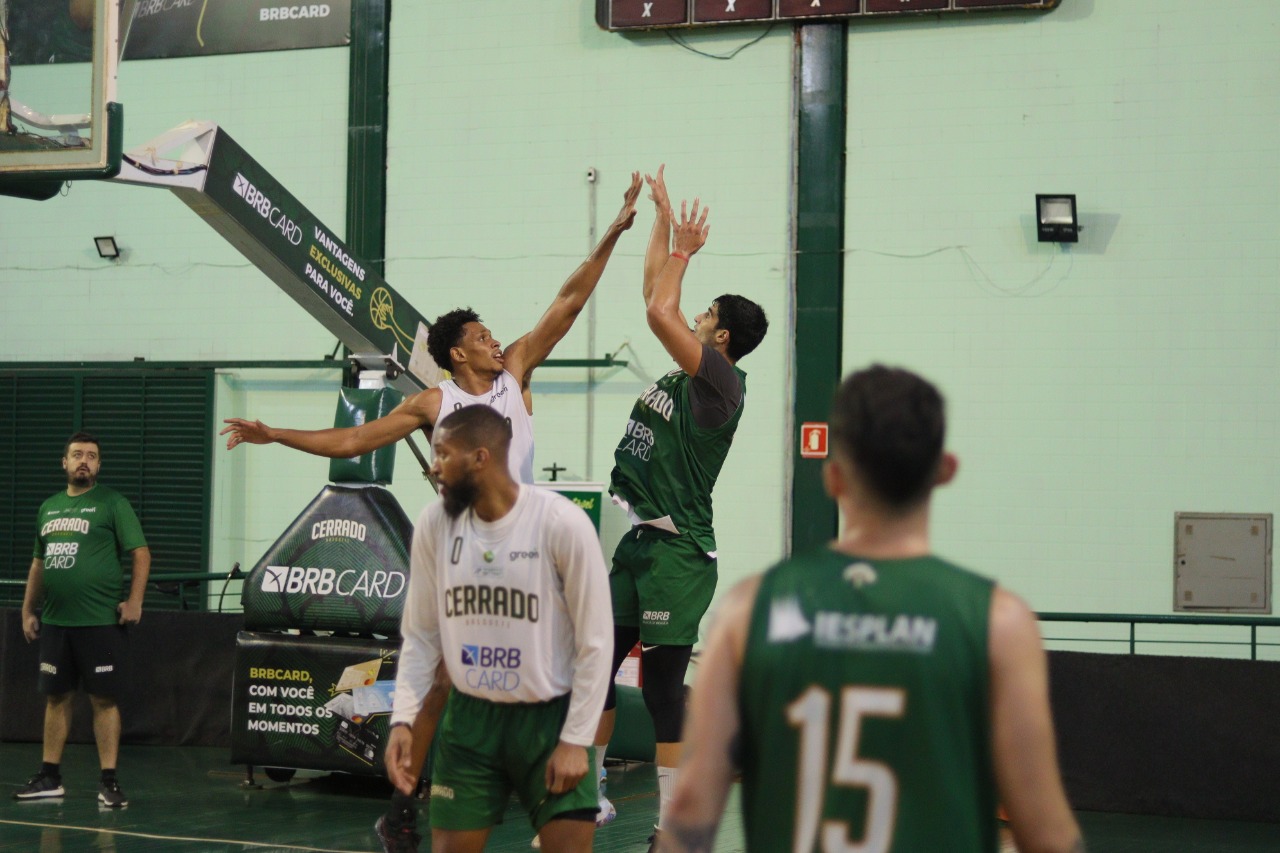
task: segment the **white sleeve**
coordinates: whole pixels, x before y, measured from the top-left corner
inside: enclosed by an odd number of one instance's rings
[[[412,724],[431,686],[440,657],[439,613],[437,607],[438,584],[437,545],[439,538],[437,527],[442,517],[440,512],[432,513],[433,503],[423,510],[414,529],[411,545],[410,576],[401,622],[402,645],[397,667],[391,722]]]
[[[594,743],[597,726],[603,709],[612,662],[613,622],[608,578],[598,535],[586,514],[568,502],[557,508],[558,518],[553,522],[549,538],[554,563],[564,585],[564,592],[573,629],[575,651],[570,706],[561,733],[561,741],[585,747]]]

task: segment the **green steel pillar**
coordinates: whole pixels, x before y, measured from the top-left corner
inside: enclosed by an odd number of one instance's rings
[[[346,221],[346,244],[359,256],[366,259],[380,275],[385,275],[386,189],[389,65],[389,31],[391,15],[391,0],[353,0],[351,12],[351,35],[349,77],[348,150]],[[354,386],[354,374],[347,370],[345,384]],[[344,346],[344,356],[350,353]]]
[[[820,460],[800,457],[800,425],[804,422],[826,422],[831,398],[841,375],[847,71],[847,26],[844,22],[798,25],[795,36],[796,134],[796,198],[793,227],[795,251],[795,367],[791,549],[793,554],[833,538],[837,527],[837,509],[823,491]]]

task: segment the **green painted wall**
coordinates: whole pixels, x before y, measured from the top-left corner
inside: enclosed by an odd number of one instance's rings
[[[726,290],[760,300],[776,323],[769,340],[742,365],[751,375],[750,413],[718,492],[723,574],[729,580],[765,566],[784,550],[784,420],[786,413],[786,266],[791,60],[789,32],[781,27],[728,63],[696,56],[661,36],[616,37],[597,30],[586,4],[559,0],[536,5],[498,0],[483,4],[403,4],[393,19],[387,278],[429,317],[460,304],[473,304],[504,342],[528,330],[588,249],[592,224],[601,231],[617,212],[630,170],[654,170],[665,160],[672,194],[701,197],[712,206],[713,237],[688,275],[687,304],[692,315]],[[0,359],[319,358],[335,341],[166,191],[77,183],[69,196],[40,204],[0,198],[0,323],[5,324]],[[345,188],[348,51],[336,49],[123,64],[118,89],[127,111],[126,150],[189,118],[215,119],[326,223],[341,231]],[[634,397],[671,364],[644,323],[640,291],[641,256],[653,214],[645,201],[635,229],[624,238],[600,289],[594,344],[597,356],[620,349],[633,368],[598,374],[589,441],[586,371],[544,368],[535,381],[539,465],[560,464],[575,478],[607,479],[613,449]],[[279,448],[244,448],[228,455],[217,442],[213,567],[252,563],[324,483],[328,463]],[[219,416],[242,415],[289,426],[324,427],[332,422],[337,380],[325,372],[232,371],[220,380]],[[412,517],[432,494],[402,449],[395,492]],[[762,34],[752,28],[697,39],[699,48],[722,54]],[[584,358],[592,344],[585,315],[555,355]],[[127,255],[115,265],[97,259],[90,238],[114,232]],[[590,219],[587,168],[599,170],[597,214]],[[22,69],[52,89],[55,69]]]
[[[393,19],[387,276],[430,316],[461,305],[472,305],[504,344],[527,332],[589,248],[589,167],[599,171],[596,226],[601,232],[616,215],[632,169],[653,172],[663,161],[673,199],[700,197],[710,205],[711,236],[687,273],[684,303],[690,318],[724,292],[740,292],[762,303],[774,326],[760,348],[740,363],[749,375],[747,413],[715,494],[722,591],[732,581],[777,559],[784,549],[787,391],[787,255],[791,120],[791,31],[781,26],[728,62],[697,56],[660,34],[624,36],[602,32],[595,26],[592,5],[574,0],[397,5]],[[567,465],[569,477],[607,480],[615,447],[636,396],[673,364],[644,322],[640,266],[652,219],[652,205],[643,195],[636,224],[621,240],[597,292],[596,355],[617,351],[639,371],[617,370],[598,377],[590,454],[587,448],[586,371],[543,368],[534,380],[537,465]],[[693,38],[698,49],[722,55],[764,33],[753,27]],[[584,357],[591,343],[585,315],[554,353],[560,357]]]
[[[298,306],[168,191],[104,183],[74,183],[66,196],[39,203],[0,197],[0,358],[7,361],[241,359],[318,359],[333,349],[334,340]],[[348,50],[328,49],[121,63],[118,92],[126,110],[125,149],[134,149],[190,118],[219,122],[325,221],[340,229],[344,219]],[[210,570],[224,571],[237,560],[248,569],[323,483],[328,465],[272,448],[228,456],[213,435],[215,465]],[[253,374],[219,378],[218,414],[247,414],[278,422],[331,423],[336,384],[333,373]],[[14,91],[55,92],[67,85],[65,66],[14,68]],[[124,255],[117,263],[98,258],[91,239],[100,234],[115,235]],[[193,462],[204,448],[192,448]]]
[[[1053,13],[860,25],[850,28],[844,339],[845,368],[880,360],[912,366],[937,379],[949,397],[961,478],[937,500],[937,549],[1002,579],[1042,610],[1170,611],[1174,511],[1275,511],[1274,459],[1280,408],[1270,390],[1277,359],[1277,90],[1280,5],[1244,0],[1226,6],[1187,2],[1065,0]],[[690,268],[686,298],[691,314],[726,290],[759,299],[775,324],[765,344],[742,363],[750,375],[749,411],[716,495],[723,584],[769,564],[786,550],[791,397],[788,366],[793,84],[791,30],[780,26],[727,62],[695,55],[662,34],[618,36],[597,30],[588,4],[567,0],[397,5],[391,33],[387,278],[429,317],[460,304],[475,306],[504,343],[527,330],[615,212],[629,172],[664,163],[674,197],[699,196],[711,205],[712,239]],[[0,359],[317,359],[335,342],[175,198],[159,190],[77,183],[68,197],[37,203],[0,198]],[[125,63],[120,80],[128,149],[189,118],[214,118],[333,228],[344,222],[348,51],[326,50]],[[634,231],[625,236],[600,287],[594,337],[584,316],[555,355],[573,358],[616,351],[634,367],[598,375],[589,434],[586,371],[545,369],[535,378],[538,465],[567,465],[570,476],[602,480],[634,396],[671,364],[643,322],[639,267],[652,212],[644,200]],[[323,484],[328,464],[278,447],[216,453],[214,567],[252,563]],[[333,374],[236,371],[221,378],[218,412],[313,428],[331,423],[337,382]],[[1070,251],[1034,242],[1031,212],[1035,192],[1078,192],[1087,231]],[[764,33],[752,27],[686,34],[697,49],[722,55]],[[395,492],[412,516],[430,496],[403,452]],[[127,252],[118,265],[97,259],[90,238],[113,232]],[[596,216],[589,217],[588,168],[599,172]],[[53,89],[56,69],[20,69]]]
[[[1275,471],[1280,401],[1276,396],[1280,164],[1276,143],[1279,5],[1263,0],[1229,3],[1066,0],[1048,15],[855,28],[850,35],[845,356],[849,368],[874,360],[909,365],[937,379],[950,399],[952,443],[962,460],[960,478],[937,501],[935,539],[939,550],[1000,578],[1042,610],[1162,613],[1172,610],[1173,522],[1175,511],[1274,512],[1279,508]],[[1036,192],[1077,192],[1085,231],[1070,249],[1036,242],[1032,214]]]

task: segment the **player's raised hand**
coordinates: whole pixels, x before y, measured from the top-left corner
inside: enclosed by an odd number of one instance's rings
[[[218,435],[229,435],[227,442],[227,449],[229,450],[240,444],[245,443],[261,445],[273,442],[270,436],[271,428],[258,420],[250,421],[238,418],[230,418],[223,421],[230,426],[226,426]]]
[[[669,221],[674,220],[674,213],[672,209],[664,179],[665,164],[660,164],[656,178],[646,173],[645,180],[650,189],[649,199],[654,201],[658,216],[664,217]]]
[[[632,171],[631,182],[624,194],[624,203],[619,213],[610,227],[611,230],[624,231],[631,227],[636,217],[636,205],[642,185],[639,171]]]
[[[687,201],[682,201],[680,216],[674,230],[674,249],[690,256],[694,254],[705,244],[710,227],[706,224],[709,212],[709,207],[704,207],[699,215],[700,199],[696,198],[693,202],[692,209],[688,209]]]

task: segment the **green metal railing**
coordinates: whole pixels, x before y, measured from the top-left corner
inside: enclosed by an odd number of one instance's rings
[[[1246,640],[1184,639],[1140,639],[1137,635],[1137,626],[1144,624],[1167,624],[1190,626],[1223,626],[1248,627],[1249,634],[1250,659],[1257,660],[1258,647],[1280,647],[1280,642],[1259,642],[1257,634],[1259,628],[1280,628],[1280,618],[1248,616],[1155,615],[1127,614],[1068,613],[1038,613],[1037,618],[1043,623],[1099,623],[1128,624],[1129,653],[1135,655],[1137,644],[1215,645],[1244,646]],[[1045,641],[1091,643],[1123,643],[1123,639],[1082,637],[1045,637]]]
[[[1200,646],[1249,646],[1251,660],[1258,660],[1258,648],[1280,648],[1280,638],[1274,641],[1258,640],[1258,628],[1280,630],[1280,618],[1259,616],[1221,616],[1170,614],[1160,615],[1044,612],[1036,614],[1041,623],[1100,623],[1128,625],[1127,637],[1072,637],[1044,636],[1045,642],[1128,644],[1129,654],[1136,654],[1138,644]],[[230,571],[203,573],[163,573],[150,575],[148,585],[169,594],[177,594],[180,610],[192,609],[187,597],[190,592],[198,597],[207,596],[210,611],[223,613],[226,595],[239,596],[239,590],[227,592],[231,580],[244,580],[248,575],[236,564]],[[1248,629],[1248,638],[1235,640],[1192,638],[1167,639],[1138,636],[1138,625],[1176,625],[1198,627],[1224,626]],[[26,579],[0,579],[0,587],[25,587]],[[202,584],[222,581],[222,588],[216,594],[203,588]]]
[[[233,580],[242,580],[248,575],[236,564],[231,571],[209,573],[187,572],[156,573],[149,576],[148,586],[165,594],[176,595],[180,610],[196,609],[196,601],[189,600],[188,596],[194,594],[197,599],[208,595],[212,600],[212,593],[206,593],[202,585],[209,582],[223,581],[223,585],[218,594],[217,606],[208,608],[214,612],[222,612],[229,582]],[[25,587],[27,579],[0,579],[0,589],[7,587]],[[128,588],[130,576],[127,572],[124,576],[124,587]],[[236,597],[240,593],[236,591],[229,594]],[[19,595],[17,604],[21,604],[21,595]]]

